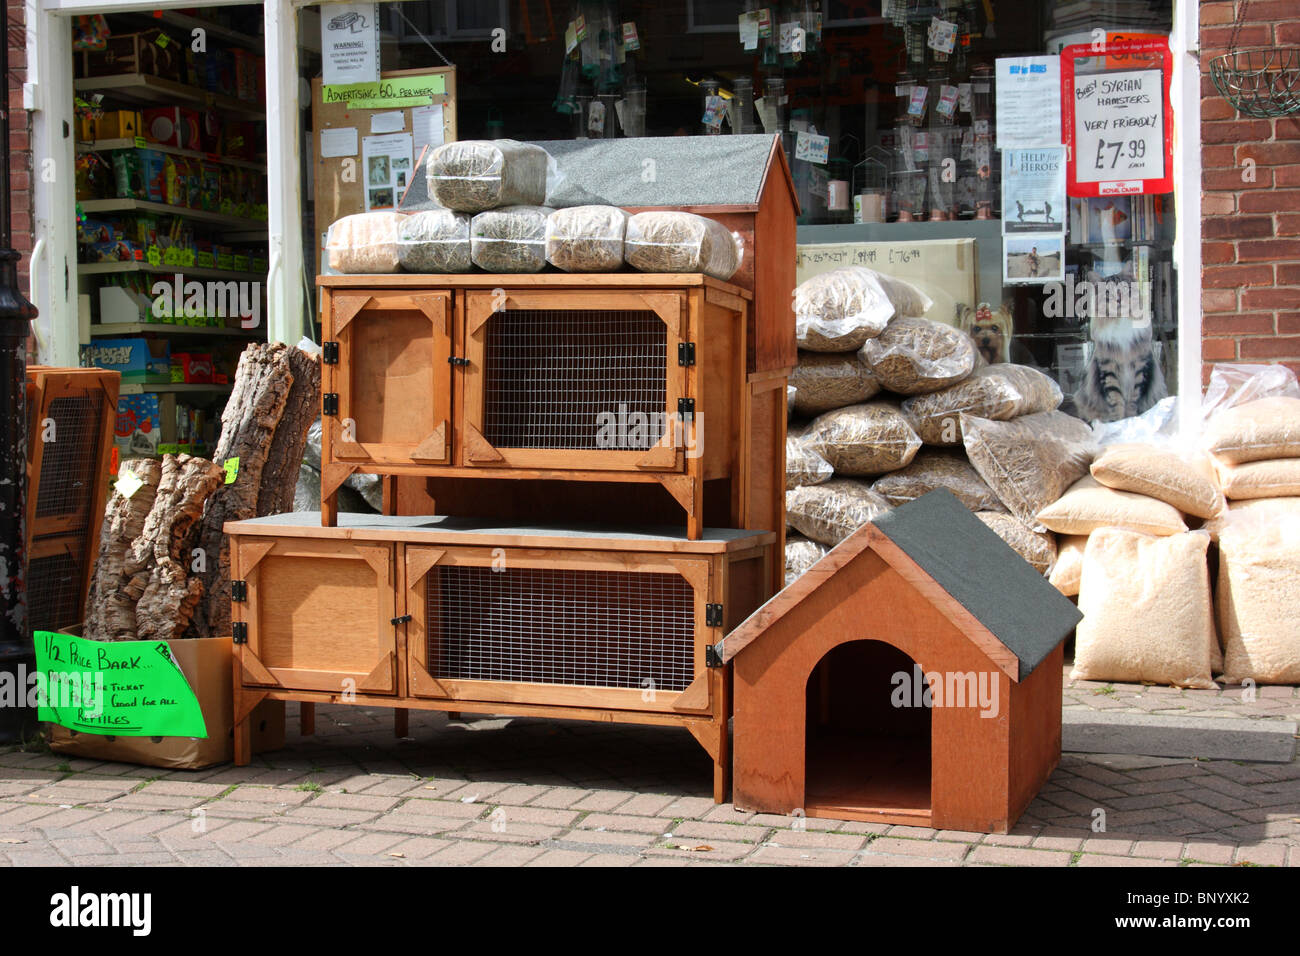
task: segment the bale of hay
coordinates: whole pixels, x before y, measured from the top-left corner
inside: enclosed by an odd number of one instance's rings
[[[922,315],[932,304],[931,300],[911,284],[859,266],[844,266],[810,278],[795,288],[794,301],[797,340],[800,348],[816,352],[841,352],[857,350],[868,339],[880,334],[894,315]]]
[[[881,334],[866,341],[860,351],[868,365],[886,389],[902,394],[911,395],[936,391],[961,381],[969,376],[976,367],[977,350],[969,335],[949,325],[923,318],[901,317],[890,322]]]
[[[540,206],[516,205],[478,213],[472,219],[470,229],[471,257],[474,264],[488,272],[497,273],[536,273],[546,267],[546,222],[553,209]]]
[[[963,381],[937,391],[913,396],[903,401],[902,410],[923,442],[932,445],[961,445],[960,414],[964,413],[991,420],[1008,420],[1018,416],[1057,409],[1063,399],[1059,384],[1043,373],[1027,366],[1002,363],[979,368]]]
[[[1006,512],[1005,506],[964,456],[955,452],[921,449],[911,463],[876,480],[871,488],[896,506],[909,502],[939,488],[947,489],[968,509],[974,512]]]
[[[618,271],[624,264],[624,244],[628,214],[618,207],[599,205],[587,205],[555,210],[548,218],[545,237],[546,246],[545,255],[550,264],[566,272],[605,272]]]
[[[426,165],[426,175],[429,194],[445,208],[472,213],[512,205],[541,205],[545,199],[549,156],[541,147],[506,139],[485,141],[464,141],[449,143],[434,149]]]
[[[820,454],[815,444],[798,435],[789,435],[786,440],[786,489],[822,483],[833,478],[834,470],[830,463]]]
[[[867,401],[880,391],[880,385],[858,353],[833,353],[801,352],[789,379],[789,387],[794,387],[793,410],[799,414],[813,415]]]
[[[388,274],[400,271],[400,257],[398,241],[399,229],[407,216],[392,212],[371,212],[346,216],[331,224],[327,232],[326,253],[329,269],[336,273],[347,274]]]
[[[654,273],[702,273],[724,280],[729,279],[739,267],[743,253],[743,244],[739,235],[730,232],[718,222],[695,214],[673,211],[653,211],[632,215],[627,222],[624,250],[625,262],[639,271]]]
[[[1045,532],[1036,532],[1012,515],[1002,512],[977,512],[976,516],[1019,554],[1041,574],[1047,575],[1055,560],[1056,548],[1052,534]]]
[[[859,528],[889,511],[891,507],[883,497],[872,491],[866,483],[850,479],[834,479],[822,484],[797,488],[786,492],[786,512],[788,524],[812,540],[833,547],[848,537]]]
[[[470,271],[472,267],[470,233],[471,215],[444,209],[419,212],[406,217],[399,225],[397,236],[398,255],[403,269],[415,273],[461,273]]]
[[[791,535],[786,538],[785,551],[785,583],[787,587],[829,552],[830,548],[823,544],[797,535]]]
[[[896,405],[885,400],[855,405],[825,413],[811,423],[806,434],[807,439],[816,443],[824,457],[831,463],[838,475],[867,476],[881,474],[902,468],[911,462],[922,444]]]

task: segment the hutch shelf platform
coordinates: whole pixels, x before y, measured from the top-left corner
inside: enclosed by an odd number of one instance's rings
[[[705,652],[766,599],[774,533],[705,528],[697,540],[685,540],[671,528],[641,529],[542,525],[516,526],[463,518],[341,514],[338,527],[321,527],[319,514],[297,513],[227,523],[232,565],[236,764],[250,760],[248,715],[264,699],[394,707],[402,727],[406,708],[681,726],[690,732],[714,760],[714,799],[726,799],[731,761],[727,728],[731,710],[729,671]]]

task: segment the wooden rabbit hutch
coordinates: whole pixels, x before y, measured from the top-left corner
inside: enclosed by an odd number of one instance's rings
[[[1008,832],[1060,760],[1062,646],[1081,616],[1076,608],[946,491],[935,491],[858,530],[731,633],[715,649],[718,660],[734,663],[735,804],[742,809],[985,832]]]
[[[675,725],[689,730],[714,760],[714,798],[725,800],[730,763],[727,723],[730,713],[729,673],[711,664],[706,652],[765,599],[775,534],[706,528],[697,540],[685,540],[670,529],[635,530],[572,526],[510,526],[468,518],[339,515],[339,526],[323,528],[315,514],[287,514],[229,523],[234,601],[236,764],[250,760],[248,714],[264,699]]]
[[[30,366],[27,371],[28,443],[26,536],[28,619],[31,629],[55,631],[81,624],[98,544],[107,493],[120,378],[119,373],[97,369]]]

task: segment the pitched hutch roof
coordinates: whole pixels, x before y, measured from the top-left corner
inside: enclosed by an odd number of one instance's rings
[[[1059,592],[949,492],[938,489],[892,511],[855,532],[788,587],[775,595],[714,648],[723,661],[730,660],[844,568],[861,552],[870,549],[925,596],[961,631],[974,641],[1014,680],[1024,680],[1071,631],[1082,617],[1076,606]]]

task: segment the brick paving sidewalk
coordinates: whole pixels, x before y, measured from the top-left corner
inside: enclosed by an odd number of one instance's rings
[[[298,737],[292,704],[287,747],[242,768],[226,766],[198,772],[168,771],[13,750],[0,753],[0,865],[722,865],[986,865],[1101,866],[1300,865],[1300,765],[1068,754],[1011,835],[1000,836],[745,813],[710,801],[710,763],[687,733],[674,729],[504,718],[449,722],[439,713],[411,712],[411,738],[394,739],[390,711],[339,707],[318,707],[316,738]],[[1120,701],[1187,696],[1196,712],[1248,707],[1229,691],[1176,692],[1122,685],[1099,695],[1096,687],[1077,685],[1066,693],[1066,706],[1089,706],[1095,698]],[[1091,829],[1098,809],[1105,812],[1106,832]],[[1295,694],[1260,698],[1285,701],[1294,710]]]
[[[1071,667],[1068,663],[1064,669],[1063,705],[1066,710],[1087,709],[1170,716],[1264,719],[1275,718],[1300,721],[1300,686],[1261,686],[1250,689],[1237,685],[1220,684],[1215,690],[1190,690],[1164,686],[1152,686],[1069,680]]]

